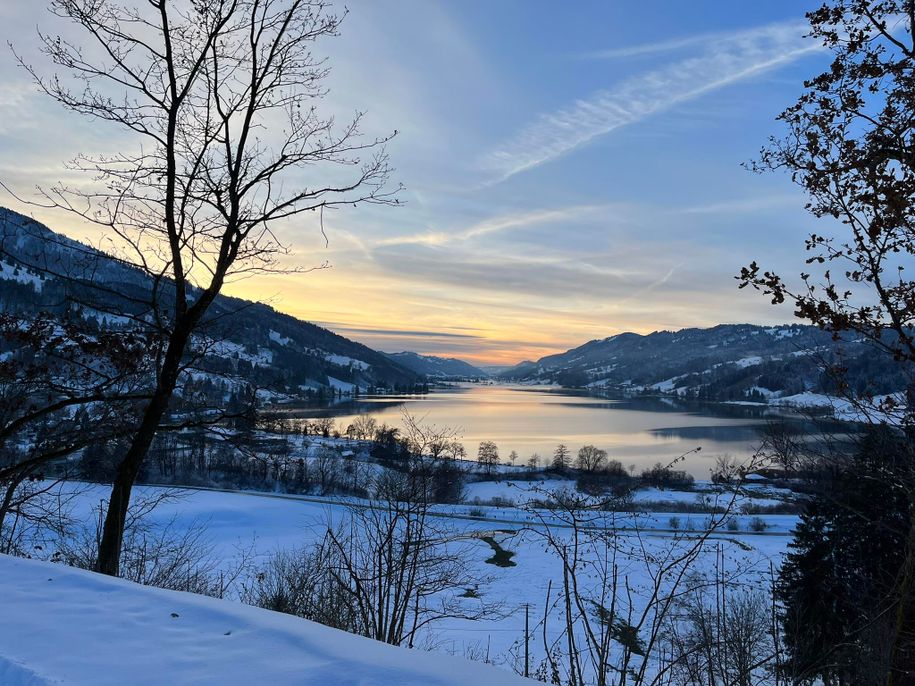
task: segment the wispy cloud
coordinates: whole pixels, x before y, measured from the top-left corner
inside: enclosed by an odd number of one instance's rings
[[[803,198],[798,194],[790,194],[786,193],[745,198],[732,199],[719,202],[692,206],[671,211],[675,214],[711,215],[715,214],[737,214],[756,213],[785,208],[798,208],[803,207]]]
[[[717,32],[700,34],[651,43],[644,43],[633,45],[587,52],[578,56],[583,59],[620,59],[632,57],[637,57],[675,51],[706,44],[710,41],[715,40],[727,39],[729,35]]]
[[[430,231],[416,234],[383,239],[377,242],[377,246],[415,245],[438,246],[465,241],[482,236],[530,226],[567,221],[579,220],[587,215],[605,211],[609,208],[605,205],[583,205],[553,209],[543,209],[526,212],[502,215],[484,220],[466,229],[452,232],[438,231]]]
[[[455,333],[439,331],[419,330],[403,330],[367,327],[354,327],[335,322],[317,322],[322,326],[329,328],[337,332],[342,332],[350,334],[361,334],[382,335],[392,337],[419,338],[438,338],[461,339],[472,339],[477,340],[482,338],[482,336],[469,334]]]
[[[496,182],[541,165],[589,142],[599,136],[710,92],[788,63],[819,49],[820,45],[804,37],[804,24],[792,22],[775,24],[710,39],[702,53],[626,80],[611,90],[601,90],[558,111],[544,115],[523,129],[513,138],[489,153],[481,161],[481,167],[493,175]]]

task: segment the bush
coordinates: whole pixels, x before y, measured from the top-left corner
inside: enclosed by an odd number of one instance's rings
[[[667,488],[674,490],[691,490],[694,485],[694,477],[682,470],[674,470],[667,466],[657,463],[653,468],[643,471],[641,475],[641,480],[645,485],[661,489]]]
[[[748,529],[754,532],[762,532],[768,529],[768,525],[764,519],[758,516],[751,519],[748,525]]]
[[[333,549],[325,545],[319,545],[312,548],[276,552],[242,589],[241,601],[259,607],[300,617],[352,633],[358,631],[356,616],[347,596],[347,590],[338,582],[333,571],[339,560],[334,559]]]
[[[580,470],[577,476],[576,484],[578,491],[591,495],[601,495],[611,490],[615,496],[621,496],[630,490],[631,477],[619,461],[611,460],[592,470]]]

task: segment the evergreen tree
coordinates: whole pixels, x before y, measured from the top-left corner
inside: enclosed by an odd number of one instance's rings
[[[818,493],[809,501],[801,518],[779,579],[777,594],[784,610],[781,618],[788,658],[785,671],[796,683],[810,684],[819,679],[824,685],[884,683],[890,662],[890,647],[895,630],[897,602],[891,592],[903,564],[910,519],[904,478],[909,450],[904,438],[885,427],[873,427],[865,436],[854,459],[824,476]],[[906,633],[911,638],[913,618],[909,618]]]

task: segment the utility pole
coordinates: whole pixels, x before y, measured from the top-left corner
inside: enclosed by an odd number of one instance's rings
[[[525,639],[524,662],[524,676],[529,678],[529,604],[525,602]]]

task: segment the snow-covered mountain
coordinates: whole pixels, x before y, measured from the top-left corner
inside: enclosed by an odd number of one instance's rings
[[[406,388],[423,381],[420,375],[378,352],[323,328],[279,312],[266,305],[220,295],[209,310],[205,332],[209,340],[203,366],[223,377],[236,376],[272,393],[292,396],[375,387]],[[46,312],[62,314],[65,309],[76,309],[88,326],[113,328],[130,325],[130,316],[145,317],[144,308],[148,308],[152,281],[146,273],[93,248],[56,233],[37,221],[0,207],[0,311],[23,313]],[[162,302],[168,302],[166,285]]]
[[[814,327],[798,325],[785,325],[770,327],[741,324],[656,332],[646,335],[626,333],[592,341],[563,353],[547,356],[535,362],[523,362],[499,375],[502,379],[531,383],[556,383],[567,386],[658,392],[718,400],[766,400],[809,392],[829,395],[836,392],[834,376],[824,370],[830,365],[840,364],[847,369],[846,380],[852,384],[869,384],[856,390],[883,395],[905,387],[897,367],[883,360],[866,344],[850,338],[834,342],[831,335]]]
[[[397,353],[383,353],[400,365],[417,373],[430,378],[485,378],[489,376],[485,371],[457,358],[446,358],[428,355],[423,355],[413,352],[404,351]]]

